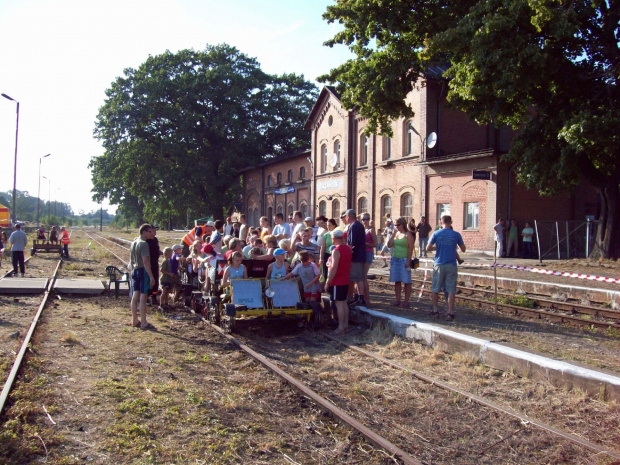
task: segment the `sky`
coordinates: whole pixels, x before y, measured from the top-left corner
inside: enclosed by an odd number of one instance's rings
[[[333,36],[340,27],[322,20],[322,14],[333,1],[326,0],[53,0],[0,0],[0,92],[20,102],[17,160],[17,189],[37,196],[40,164],[41,170],[41,199],[70,203],[75,212],[88,212],[100,208],[92,199],[92,181],[88,166],[90,159],[103,153],[102,145],[92,137],[96,116],[105,99],[105,91],[127,67],[136,68],[151,55],[191,48],[201,50],[208,44],[228,43],[259,62],[264,72],[273,74],[292,73],[301,74],[321,87],[316,78],[350,58],[347,47],[326,47],[322,44]],[[13,190],[16,117],[16,102],[0,97],[0,192]],[[114,213],[116,209],[104,200],[103,207]]]

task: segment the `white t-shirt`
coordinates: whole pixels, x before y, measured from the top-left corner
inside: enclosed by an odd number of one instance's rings
[[[232,224],[227,224],[225,227],[224,231],[224,235],[232,235],[233,227],[235,226]]]
[[[290,238],[290,229],[288,223],[284,223],[282,224],[277,224],[273,229],[273,230],[272,234],[277,237],[278,236],[282,234],[286,235],[286,238]]]
[[[522,229],[522,233],[525,234],[532,234],[529,236],[523,236],[523,242],[532,242],[533,240],[533,236],[534,232],[533,228],[529,227],[527,227]]]
[[[497,223],[494,228],[496,233],[496,240],[497,242],[501,242],[503,239],[503,233],[504,227],[501,223]]]

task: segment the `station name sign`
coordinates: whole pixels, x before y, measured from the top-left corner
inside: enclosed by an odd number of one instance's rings
[[[343,184],[343,182],[342,178],[338,178],[340,179],[334,179],[322,181],[317,182],[317,191],[322,191],[327,190],[338,189],[342,188]]]
[[[475,180],[490,180],[491,178],[491,172],[489,171],[479,171],[475,170],[474,169],[472,178]]]
[[[295,189],[293,186],[288,186],[290,187],[285,187],[279,188],[275,190],[275,194],[283,194],[292,193],[296,190]]]

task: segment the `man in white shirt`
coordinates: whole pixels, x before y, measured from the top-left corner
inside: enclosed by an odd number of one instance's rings
[[[312,229],[312,233],[311,240],[316,243],[317,243],[318,226],[314,226],[314,220],[310,217],[306,217],[304,220],[305,226],[306,228],[310,228]]]
[[[505,255],[503,239],[503,235],[505,227],[504,219],[499,219],[498,223],[494,227],[495,235],[496,235],[495,239],[497,244],[497,258],[502,257]]]
[[[274,217],[274,221],[276,225],[273,229],[272,233],[278,241],[282,239],[290,239],[290,228],[288,223],[284,222],[284,217],[282,213],[278,212]]]
[[[231,217],[227,217],[226,220],[226,225],[224,229],[224,234],[225,236],[229,235],[232,236],[233,227],[233,223],[232,222]]]
[[[296,235],[300,234],[301,230],[305,227],[303,223],[303,217],[301,211],[295,211],[294,214],[294,219],[295,225],[293,231],[290,238],[294,238]]]

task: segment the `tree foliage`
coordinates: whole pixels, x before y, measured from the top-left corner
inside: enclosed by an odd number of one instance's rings
[[[98,115],[94,135],[103,142],[104,154],[91,160],[94,198],[109,197],[111,202],[119,205],[124,216],[133,215],[140,221],[145,217],[165,224],[169,212],[184,213],[188,208],[197,216],[213,215],[220,219],[224,208],[239,196],[239,171],[257,163],[266,157],[309,147],[309,137],[302,127],[317,95],[317,87],[295,74],[271,75],[262,72],[258,62],[226,44],[206,47],[204,51],[184,50],[150,57],[137,69],[127,68],[106,92],[107,98]]]
[[[345,27],[326,45],[345,44],[356,54],[355,58],[332,70],[322,80],[336,83],[344,104],[350,107],[358,105],[361,114],[368,117],[370,131],[377,132],[389,127],[389,120],[413,114],[404,99],[416,80],[431,64],[448,64],[448,101],[478,122],[512,126],[520,130],[505,160],[515,162],[518,180],[546,195],[574,187],[584,179],[600,193],[602,205],[597,242],[604,257],[618,257],[620,240],[619,190],[620,178],[620,113],[618,82],[619,73],[620,3],[614,0],[341,0],[329,7],[323,18],[330,22],[341,22]]]

